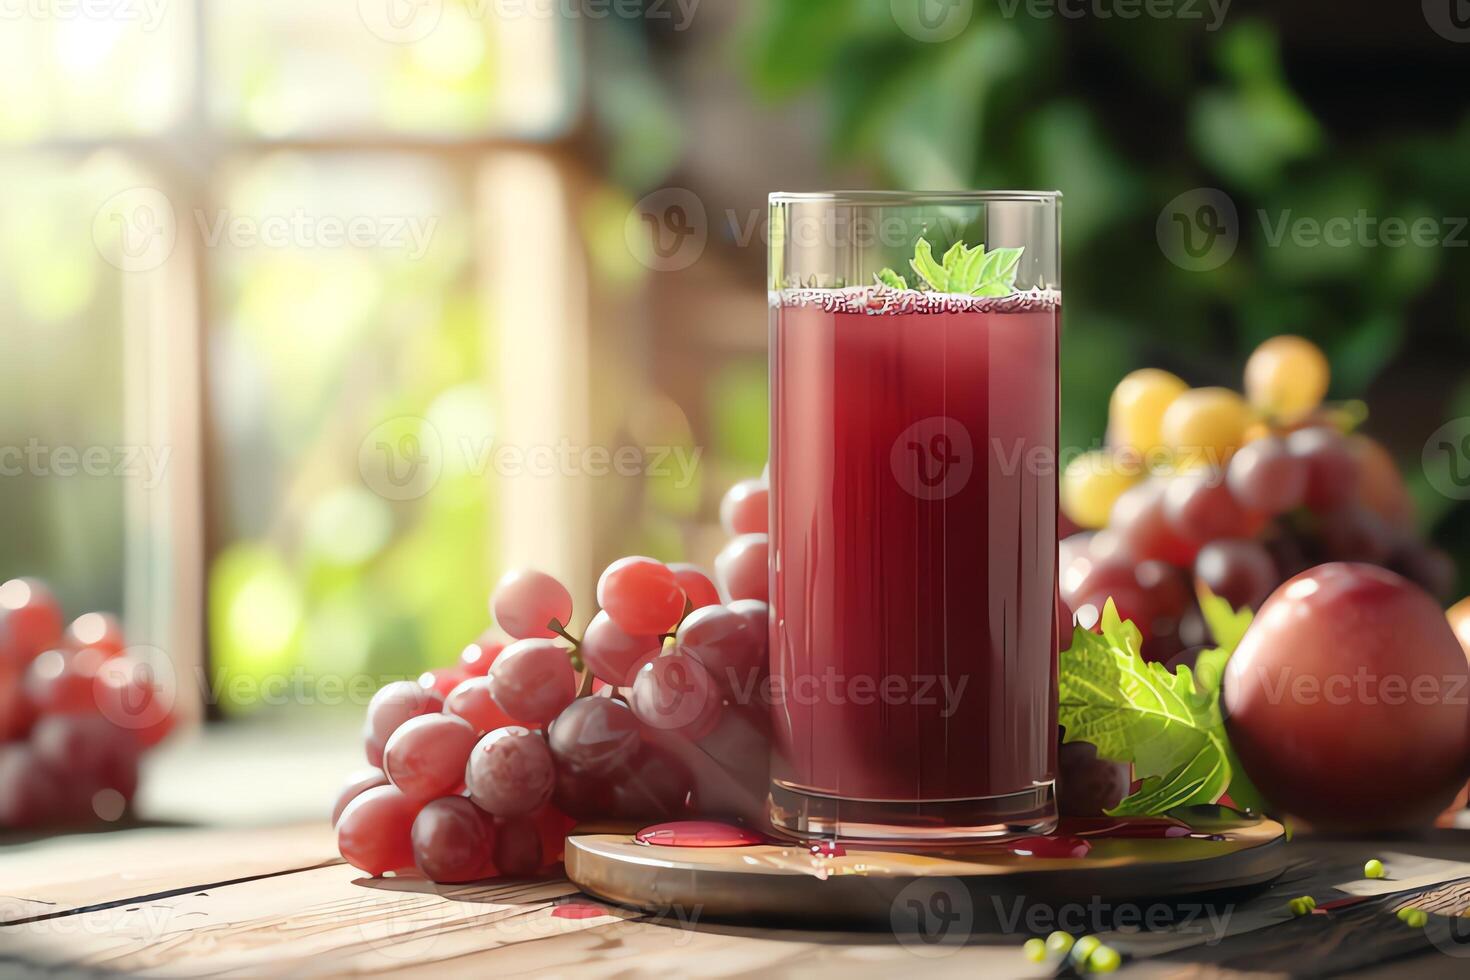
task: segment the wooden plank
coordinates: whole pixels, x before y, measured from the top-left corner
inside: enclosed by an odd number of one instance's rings
[[[179,829],[141,829],[65,837],[11,847],[0,858],[0,925],[40,916],[65,914],[84,908],[208,884],[279,873],[338,862],[334,831],[324,822],[296,827],[230,831]]]

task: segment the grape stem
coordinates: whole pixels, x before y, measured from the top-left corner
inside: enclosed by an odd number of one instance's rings
[[[553,618],[548,621],[547,628],[572,644],[574,651],[580,648],[581,642],[579,639],[569,633],[564,625],[557,618]]]

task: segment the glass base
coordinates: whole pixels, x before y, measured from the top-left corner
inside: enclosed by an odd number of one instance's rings
[[[1053,783],[1049,783],[1018,793],[984,798],[919,801],[860,800],[817,794],[772,780],[767,810],[774,832],[796,839],[831,838],[877,846],[902,847],[946,847],[1049,834],[1058,826]]]

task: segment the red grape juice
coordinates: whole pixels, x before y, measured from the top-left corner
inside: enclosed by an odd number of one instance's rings
[[[1057,488],[1059,293],[1038,290],[989,299],[878,289],[787,290],[773,300],[771,338],[771,664],[775,739],[772,810],[776,825],[875,837],[926,836],[1002,834],[1050,829],[1056,733],[1056,666]]]

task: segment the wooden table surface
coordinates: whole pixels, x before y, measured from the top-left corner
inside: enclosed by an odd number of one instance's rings
[[[262,829],[141,828],[0,846],[0,976],[138,973],[149,976],[242,975],[332,975],[348,973],[582,977],[680,975],[700,977],[751,974],[890,977],[912,971],[941,976],[1044,976],[1019,953],[1025,926],[1008,935],[974,935],[934,947],[885,932],[816,932],[701,921],[696,909],[656,918],[591,902],[562,877],[441,887],[413,879],[368,880],[338,860],[330,827],[317,823]],[[1185,925],[1157,932],[1115,933],[1107,939],[1129,955],[1124,974],[1183,976],[1355,972],[1373,975],[1470,976],[1470,933],[1461,944],[1398,923],[1393,910],[1409,903],[1435,912],[1438,926],[1470,908],[1470,831],[1441,830],[1422,840],[1366,843],[1298,840],[1289,845],[1299,853],[1282,881],[1263,895],[1222,897]],[[1303,893],[1355,903],[1295,921],[1282,911],[1287,898]],[[1362,882],[1363,859],[1383,856],[1395,882]]]

